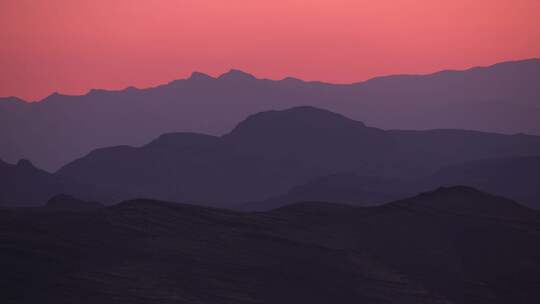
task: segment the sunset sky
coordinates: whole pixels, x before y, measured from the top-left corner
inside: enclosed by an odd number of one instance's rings
[[[232,68],[244,70],[262,78],[280,79],[286,76],[340,83],[360,81],[375,76],[398,73],[428,73],[443,69],[460,69],[478,65],[488,65],[500,61],[540,57],[540,1],[534,0],[233,0],[0,0],[0,96],[17,96],[29,100],[40,99],[56,91],[67,94],[81,94],[92,88],[120,89],[127,86],[146,87],[186,77],[195,69],[216,76]]]

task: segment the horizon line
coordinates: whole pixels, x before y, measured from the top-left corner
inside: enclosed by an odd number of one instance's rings
[[[526,58],[500,61],[487,65],[475,65],[460,69],[444,69],[426,73],[410,73],[388,74],[371,77],[363,80],[352,82],[331,82],[316,80],[307,80],[291,76],[287,76],[280,79],[260,78],[251,73],[233,67],[217,76],[195,70],[191,72],[189,77],[185,78],[178,78],[157,85],[144,87],[138,87],[130,85],[123,88],[113,89],[91,88],[84,93],[78,94],[65,94],[58,91],[54,91],[40,99],[30,101],[14,95],[6,96],[0,96],[0,101],[7,99],[12,99],[29,104],[33,104],[42,102],[48,98],[56,95],[72,97],[81,97],[97,91],[114,92],[122,92],[128,90],[146,90],[153,89],[171,84],[178,81],[185,81],[193,78],[198,75],[215,80],[220,80],[233,73],[243,74],[255,80],[262,80],[280,82],[278,81],[294,80],[306,83],[314,83],[332,85],[356,85],[368,82],[373,80],[390,77],[417,76],[429,76],[436,75],[440,73],[451,72],[464,72],[476,69],[489,68],[502,64],[516,63],[530,61],[540,61],[540,56]]]

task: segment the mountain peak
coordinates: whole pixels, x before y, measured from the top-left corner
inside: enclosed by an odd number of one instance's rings
[[[41,102],[46,103],[53,104],[60,101],[64,100],[64,98],[69,98],[69,96],[65,95],[62,94],[57,92],[54,92],[41,100]]]
[[[218,77],[220,78],[218,79],[227,80],[256,80],[256,77],[248,73],[236,69],[232,69]]]
[[[305,82],[301,79],[293,77],[286,77],[282,79],[281,82],[292,83],[303,83]]]
[[[327,110],[310,106],[299,106],[283,110],[276,110],[261,112],[252,115],[238,125],[260,123],[277,125],[291,123],[306,125],[309,125],[314,128],[324,128],[332,125],[345,123],[346,124],[355,124],[366,127],[362,122],[356,121],[337,113],[332,112]]]
[[[461,185],[457,185],[455,186],[450,186],[446,187],[444,186],[440,187],[433,191],[429,192],[428,193],[428,194],[435,195],[460,194],[480,195],[484,195],[485,193],[475,188],[468,186]]]
[[[214,80],[215,78],[207,74],[200,72],[194,71],[188,79],[191,80]]]
[[[337,113],[322,109],[310,106],[300,106],[282,110],[275,110],[257,113],[247,117],[244,121],[240,122],[227,136],[252,137],[265,136],[271,134],[277,134],[281,132],[285,132],[291,137],[293,133],[297,134],[337,134],[340,132],[347,132],[351,130],[363,130],[367,128],[362,122],[356,121]]]
[[[395,204],[419,210],[430,210],[436,212],[441,212],[458,215],[471,215],[484,217],[501,218],[517,218],[527,212],[527,208],[509,199],[487,193],[472,187],[457,185],[459,186],[441,187],[433,191],[422,193],[412,198],[399,201]]]
[[[487,197],[491,197],[492,195],[481,191],[475,188],[469,186],[459,185],[453,186],[443,186],[431,191],[420,193],[416,198],[423,200],[440,200],[440,199],[453,201],[472,200],[476,201],[483,200]]]
[[[129,86],[127,87],[122,91],[125,92],[136,92],[140,90],[137,87],[133,86]]]

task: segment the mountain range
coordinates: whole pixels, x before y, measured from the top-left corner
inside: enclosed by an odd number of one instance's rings
[[[3,164],[0,168],[0,178],[9,186],[0,189],[0,203],[6,206],[40,205],[54,195],[66,194],[85,200],[110,204],[131,199],[144,198],[232,208],[269,209],[300,201],[319,200],[366,205],[379,204],[440,186],[462,184],[507,196],[531,207],[539,207],[538,176],[538,157],[540,153],[540,137],[531,135],[509,135],[461,130],[430,130],[422,131],[382,130],[333,112],[312,107],[304,106],[278,111],[266,111],[249,116],[223,137],[192,133],[167,133],[140,147],[120,146],[97,149],[63,167],[53,174],[37,169],[29,161],[22,161],[15,165]]]
[[[0,290],[4,303],[301,303],[462,303],[538,303],[540,299],[540,214],[513,201],[463,186],[441,188],[377,207],[366,208],[323,202],[298,203],[270,211],[250,213],[150,200],[134,200],[107,207],[102,207],[77,201],[78,211],[62,209],[62,199],[73,204],[73,198],[62,196],[43,207],[32,208],[0,209]]]
[[[442,168],[435,173],[415,178],[368,176],[352,172],[328,175],[291,188],[287,193],[261,201],[248,203],[236,207],[246,210],[269,210],[297,202],[312,201],[328,201],[363,206],[374,206],[441,186],[467,185],[491,193],[512,198],[530,207],[536,208],[540,207],[540,157],[535,156],[527,157],[491,158],[470,161]]]
[[[12,163],[28,158],[39,167],[52,172],[97,148],[121,145],[142,145],[163,134],[180,131],[224,135],[238,122],[253,113],[309,105],[327,109],[384,129],[464,129],[511,134],[522,133],[540,135],[540,86],[540,59],[526,60],[500,63],[487,67],[478,67],[463,71],[444,71],[427,75],[398,75],[375,78],[364,82],[349,84],[332,84],[317,82],[308,82],[293,78],[278,80],[259,79],[245,72],[232,70],[216,78],[195,71],[188,79],[177,80],[153,88],[141,89],[130,87],[120,91],[93,90],[82,96],[71,96],[55,93],[38,102],[28,103],[14,97],[0,98],[0,159]]]
[[[32,104],[13,97],[0,99],[0,295],[3,303],[217,303],[221,304],[276,303],[422,303],[427,304],[540,303],[540,59],[531,59],[460,71],[445,71],[428,75],[399,75],[376,78],[360,83],[338,85],[287,78],[280,80],[260,79],[236,69],[215,78],[195,71],[190,78],[147,89],[128,88],[120,91],[93,90],[82,96],[53,95]]]

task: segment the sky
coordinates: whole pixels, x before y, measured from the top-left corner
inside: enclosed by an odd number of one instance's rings
[[[17,96],[32,102],[55,92],[66,94],[84,94],[91,88],[120,89],[130,86],[144,88],[187,77],[195,70],[216,76],[233,68],[243,70],[261,78],[279,79],[289,76],[305,79],[339,83],[357,82],[376,76],[392,74],[423,74],[445,69],[460,69],[510,60],[540,57],[540,1],[534,0],[208,0],[0,0],[0,96]]]

